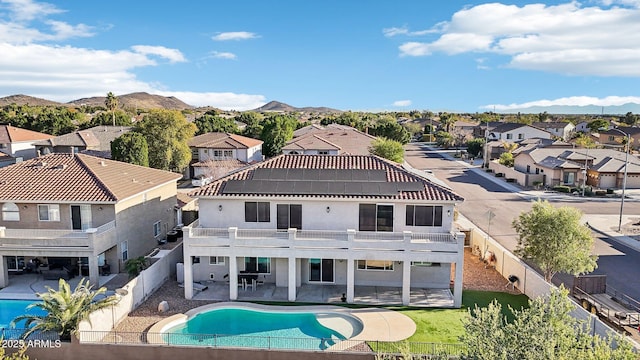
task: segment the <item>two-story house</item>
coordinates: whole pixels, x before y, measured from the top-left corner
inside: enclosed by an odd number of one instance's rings
[[[14,158],[30,159],[36,157],[37,152],[34,143],[38,141],[53,138],[53,136],[46,134],[16,127],[9,125],[0,125],[0,152],[1,152]]]
[[[455,205],[464,199],[447,188],[406,170],[400,165],[372,155],[280,155],[229,175],[191,193],[199,199],[200,220],[184,228],[184,276],[185,296],[188,300],[194,296],[193,281],[229,278],[229,299],[237,300],[239,276],[249,273],[259,276],[262,281],[286,292],[288,301],[295,301],[298,287],[304,286],[342,285],[346,303],[358,302],[357,287],[385,286],[401,288],[401,303],[409,305],[412,291],[428,288],[445,290],[450,298],[450,306],[461,307],[464,234],[452,231]],[[453,280],[453,295],[449,290]]]
[[[614,129],[604,130],[599,132],[599,143],[608,147],[621,149],[619,150],[624,151],[626,147],[626,135],[630,136],[631,140],[630,149],[640,149],[640,128],[636,127],[625,127],[621,126]]]
[[[100,267],[108,263],[111,272],[117,273],[126,260],[148,254],[166,234],[176,226],[175,214],[177,181],[182,175],[160,170],[79,154],[52,154],[0,168],[0,203],[2,215],[0,225],[0,287],[7,286],[9,272],[23,272],[30,260],[37,258],[40,263],[50,266],[45,270],[52,270],[56,267],[87,276],[92,284],[98,284]]]
[[[84,152],[94,156],[111,159],[111,142],[115,139],[128,132],[131,131],[131,127],[121,126],[113,126],[101,125],[89,129],[81,130],[40,141],[35,143],[36,148],[38,155],[46,155],[52,153],[77,153]]]
[[[285,154],[326,155],[342,155],[346,154],[357,155],[365,155],[369,154],[369,148],[376,137],[365,133],[348,126],[336,124],[330,124],[323,128],[316,125],[311,125],[297,130],[292,140],[288,141],[281,151]]]
[[[535,122],[531,125],[537,128],[545,130],[549,132],[554,136],[561,139],[566,141],[570,139],[576,128],[572,123],[568,122]]]
[[[189,140],[188,144],[192,153],[192,157],[190,167],[190,177],[193,178],[202,176],[209,177],[218,178],[233,170],[243,167],[251,163],[258,162],[263,160],[262,149],[263,141],[235,134],[225,133],[207,133],[196,136]]]

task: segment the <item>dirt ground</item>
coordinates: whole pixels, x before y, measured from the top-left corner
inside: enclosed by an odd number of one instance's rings
[[[494,291],[501,292],[506,292],[512,294],[522,294],[518,289],[513,289],[506,279],[492,267],[487,267],[485,263],[477,256],[473,255],[470,248],[465,248],[463,276],[463,289],[468,290]]]

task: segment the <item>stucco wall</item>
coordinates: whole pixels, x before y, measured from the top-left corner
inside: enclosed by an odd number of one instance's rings
[[[47,205],[48,203],[43,202],[41,203],[15,203],[19,208],[20,221],[3,221],[0,215],[0,225],[10,229],[72,229],[71,216],[71,205],[81,205],[79,204],[59,204],[60,221],[40,221],[38,215],[38,204]],[[93,204],[91,207],[92,227],[98,227],[114,220],[114,206],[111,204]]]

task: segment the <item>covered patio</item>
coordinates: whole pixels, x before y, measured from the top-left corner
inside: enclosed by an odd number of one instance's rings
[[[8,285],[0,290],[0,299],[27,300],[34,300],[39,298],[35,294],[46,292],[48,287],[56,289],[58,288],[58,280],[45,280],[42,274],[31,273],[27,274],[22,274],[18,275],[12,274],[9,275],[10,280]],[[99,276],[99,286],[103,286],[119,274],[111,274],[106,276]],[[81,276],[75,276],[67,281],[73,290],[83,277]]]

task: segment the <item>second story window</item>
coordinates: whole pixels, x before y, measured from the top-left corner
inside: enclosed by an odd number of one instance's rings
[[[359,231],[368,231],[391,232],[393,231],[393,205],[364,204],[360,204],[359,209]]]
[[[270,222],[270,202],[245,202],[245,222]]]
[[[522,140],[523,138],[524,140],[524,134],[523,133],[519,133],[518,135],[518,139]]]
[[[509,133],[507,134],[506,135],[506,139],[509,140],[513,138],[513,134]]]
[[[406,208],[406,226],[442,226],[443,210],[443,206],[429,206],[407,205]]]
[[[40,221],[60,221],[59,205],[55,204],[51,204],[49,205],[38,205],[38,216]]]
[[[277,229],[281,230],[285,230],[291,228],[302,229],[302,205],[284,204],[277,204]]]
[[[225,150],[224,153],[223,152],[225,158],[229,158],[233,157],[233,151],[231,150]]]
[[[20,215],[18,206],[14,203],[4,203],[2,206],[2,220],[5,221],[20,221]]]

